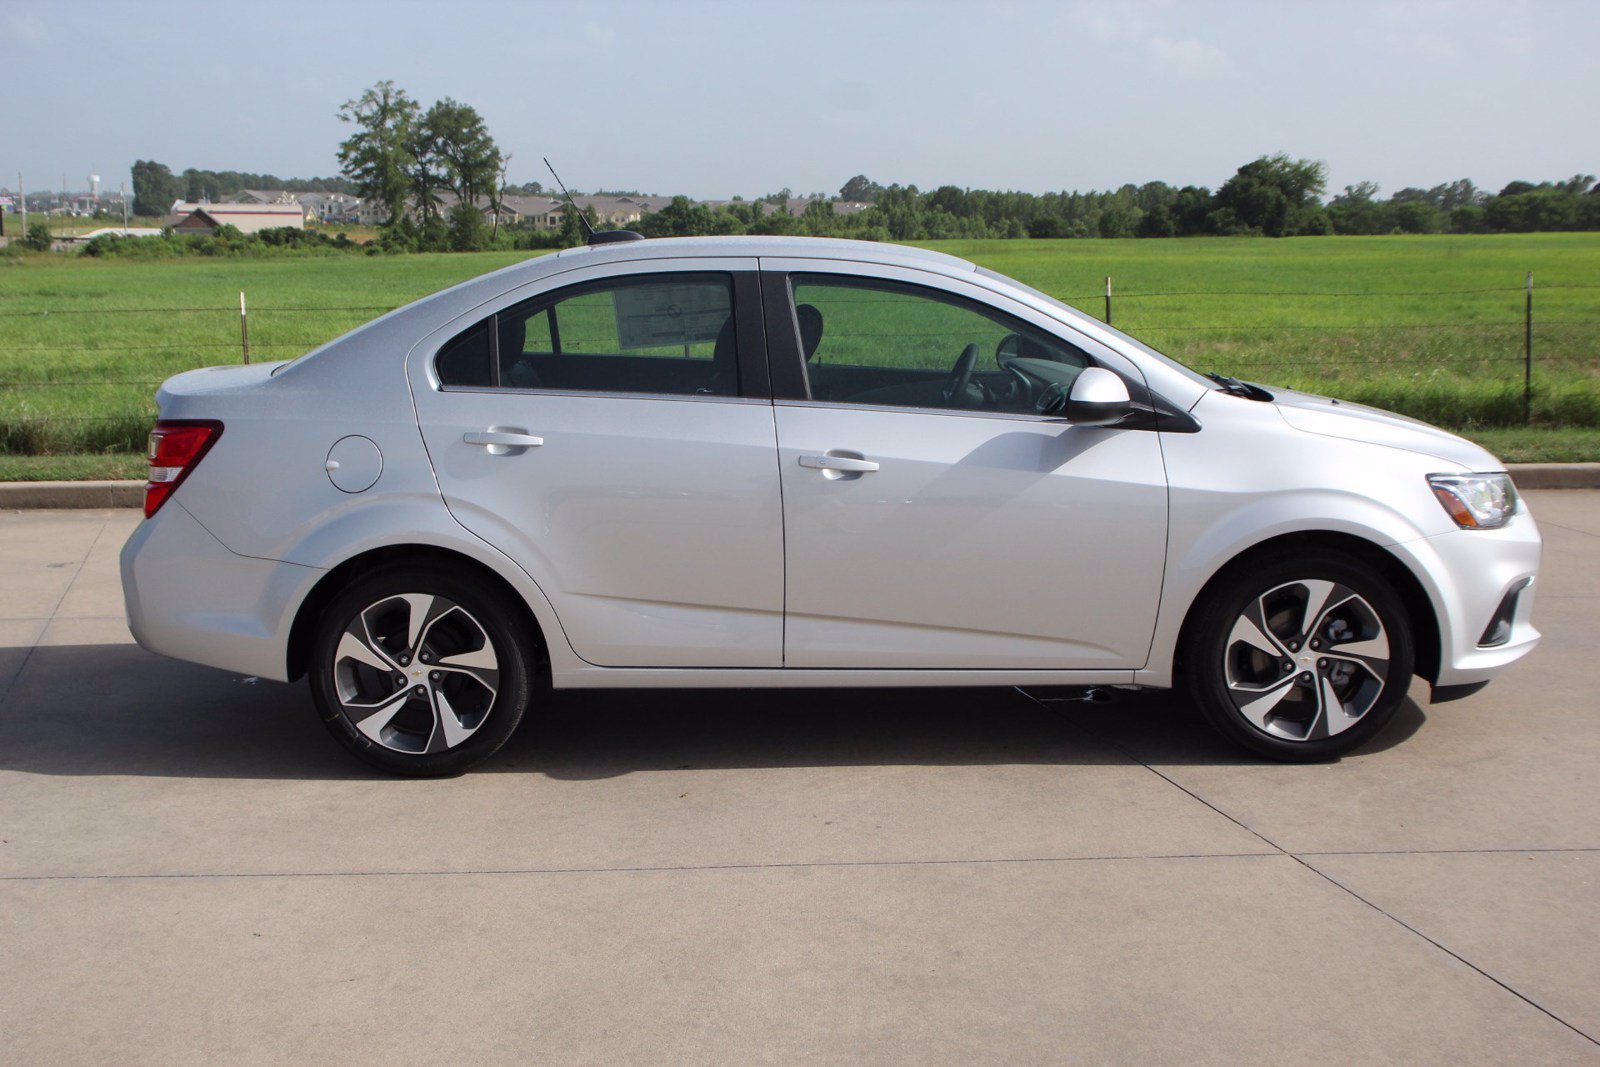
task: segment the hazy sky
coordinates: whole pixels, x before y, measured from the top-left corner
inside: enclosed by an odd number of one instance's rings
[[[1328,162],[1330,192],[1367,178],[1389,190],[1468,177],[1494,190],[1513,178],[1553,179],[1600,171],[1596,136],[1600,81],[1600,1],[1441,0],[1302,2],[880,2],[477,3],[463,0],[251,4],[0,0],[0,185],[57,186],[97,171],[112,190],[134,160],[305,177],[337,172],[338,105],[379,79],[392,79],[425,105],[445,95],[477,107],[511,162],[511,181],[546,180],[539,156],[548,154],[569,184],[717,198],[792,189],[833,192],[859,171],[880,182],[1042,190],[1103,188],[1152,180],[1217,186],[1242,162],[1279,150]]]

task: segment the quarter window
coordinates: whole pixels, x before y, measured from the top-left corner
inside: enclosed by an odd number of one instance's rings
[[[1077,348],[1035,327],[990,308],[933,289],[873,279],[801,274],[791,276],[796,319],[811,397],[815,400],[853,404],[1029,414],[1048,412],[1092,360]]]
[[[576,286],[512,306],[462,332],[442,347],[434,362],[441,384],[450,387],[730,396],[738,394],[737,351],[732,280],[727,274],[637,275]]]

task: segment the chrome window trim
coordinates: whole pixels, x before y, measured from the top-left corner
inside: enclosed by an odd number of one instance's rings
[[[517,387],[483,387],[442,385],[435,380],[432,384],[434,391],[444,393],[460,393],[497,396],[512,395],[648,400],[685,401],[707,403],[729,403],[768,406],[772,403],[768,398],[717,395],[553,389]]]
[[[1072,424],[1064,418],[1046,415],[914,406],[873,405],[836,401],[782,399],[773,401],[773,407],[797,407],[855,411],[920,414],[954,417],[996,419],[1068,426]],[[1096,427],[1103,429],[1115,427]]]

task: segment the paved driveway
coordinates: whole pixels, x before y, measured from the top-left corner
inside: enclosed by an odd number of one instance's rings
[[[1413,706],[1370,749],[1329,766],[1285,767],[1242,760],[1168,698],[1144,695],[1107,706],[1037,703],[1012,690],[561,695],[484,770],[450,781],[397,781],[367,774],[323,733],[303,685],[284,687],[153,657],[128,642],[114,566],[133,513],[24,512],[0,516],[0,1059],[10,1063],[516,1060],[547,1062],[1363,1061],[1600,1063],[1600,707],[1591,678],[1600,644],[1600,492],[1529,493],[1547,540],[1537,617],[1547,641],[1531,660],[1470,701]]]

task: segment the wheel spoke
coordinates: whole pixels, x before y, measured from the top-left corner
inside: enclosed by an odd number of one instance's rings
[[[344,703],[346,714],[359,731],[377,743],[390,747],[382,736],[382,731],[393,719],[411,695],[409,690],[403,690],[375,704]]]
[[[435,665],[438,669],[465,675],[485,687],[493,694],[498,691],[498,662],[491,647],[486,642],[482,649],[440,658]]]
[[[434,619],[430,615],[434,610],[437,598],[427,594],[404,594],[399,598],[406,602],[409,608],[407,643],[407,651],[414,656],[419,647],[425,631]],[[455,606],[450,604],[441,615]]]
[[[1381,630],[1373,637],[1332,646],[1326,651],[1326,655],[1332,658],[1351,661],[1361,665],[1378,677],[1380,681],[1386,677],[1390,653],[1389,645],[1386,634]]]
[[[387,673],[399,670],[398,665],[393,662],[376,642],[372,641],[366,627],[364,618],[358,616],[343,633],[335,654],[335,662],[348,659]]]
[[[1325,676],[1320,679],[1319,696],[1321,730],[1307,736],[1331,736],[1342,732],[1359,720],[1365,708],[1353,714],[1349,708],[1335,690],[1330,679]]]
[[[476,729],[464,727],[450,703],[447,696],[441,688],[435,686],[430,689],[434,713],[435,725],[429,740],[427,751],[436,752],[456,747],[470,736]]]
[[[1236,620],[1228,642],[1229,646],[1242,641],[1275,658],[1290,657],[1289,651],[1267,627],[1261,601],[1258,597],[1247,606],[1243,614]]]
[[[1258,690],[1239,687],[1232,687],[1235,691],[1248,694],[1252,699],[1242,702],[1235,698],[1235,703],[1241,713],[1259,728],[1265,731],[1270,729],[1267,722],[1268,716],[1295,687],[1295,676],[1291,675],[1265,690]]]
[[[1308,637],[1317,631],[1329,606],[1329,602],[1339,588],[1334,582],[1320,579],[1309,579],[1298,583],[1306,592],[1306,601],[1300,631],[1301,635]]]

